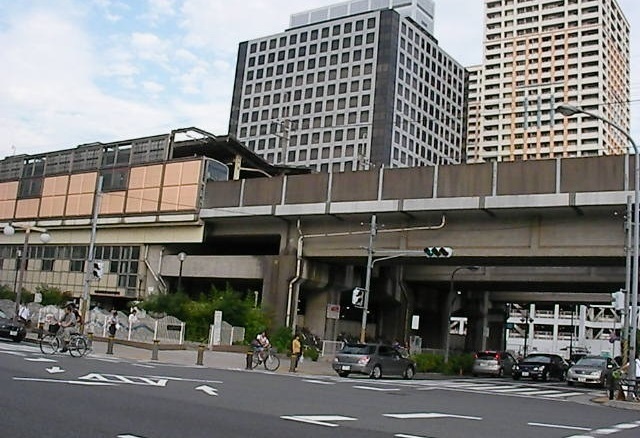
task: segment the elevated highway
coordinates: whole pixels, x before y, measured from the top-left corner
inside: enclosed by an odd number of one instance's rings
[[[461,266],[479,266],[477,271],[460,270],[455,276],[455,290],[461,290],[463,299],[454,302],[454,309],[480,322],[470,325],[469,343],[479,346],[488,330],[489,347],[503,339],[502,309],[505,302],[610,302],[610,293],[625,285],[626,238],[625,222],[628,199],[633,193],[630,156],[616,156],[398,169],[378,169],[348,173],[296,175],[208,183],[204,189],[199,218],[204,229],[200,260],[190,261],[192,277],[224,278],[231,257],[236,278],[259,280],[263,302],[272,308],[277,322],[305,326],[328,339],[339,332],[358,329],[358,311],[349,307],[352,288],[365,285],[368,250],[372,250],[374,259],[393,253],[399,256],[375,264],[372,273],[370,325],[366,333],[372,338],[403,338],[410,333],[421,335],[426,345],[438,347],[446,324],[442,310],[453,298],[452,270]],[[418,254],[426,246],[448,246],[454,249],[453,257],[444,259],[428,258]],[[171,256],[164,256],[161,274],[169,276],[177,274],[178,262]],[[341,304],[342,316],[339,322],[327,318],[327,304]],[[411,314],[421,315],[420,330],[412,332],[409,327]],[[376,215],[377,227],[372,231],[370,226],[372,215]]]

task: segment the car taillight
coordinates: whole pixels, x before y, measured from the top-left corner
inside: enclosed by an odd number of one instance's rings
[[[499,361],[500,357],[499,353],[498,355],[497,353],[495,356],[495,359]]]
[[[358,360],[358,364],[361,365],[366,365],[370,361],[370,357],[368,356],[364,356]]]

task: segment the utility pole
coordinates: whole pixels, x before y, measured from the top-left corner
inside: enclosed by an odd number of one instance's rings
[[[365,284],[365,290],[363,307],[362,312],[362,321],[360,337],[360,342],[364,344],[366,336],[366,329],[369,299],[370,293],[370,287],[373,264],[374,243],[377,232],[377,217],[374,213],[371,218],[369,238],[369,242],[367,248],[367,264]]]
[[[83,329],[83,331],[90,319],[90,300],[89,285],[92,279],[92,270],[94,259],[94,251],[97,229],[97,223],[101,202],[102,194],[103,178],[100,174],[98,181],[94,197],[91,234],[84,275],[81,311],[85,323]]]

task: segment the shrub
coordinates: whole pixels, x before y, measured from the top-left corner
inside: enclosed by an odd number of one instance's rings
[[[443,356],[431,353],[420,353],[413,356],[413,358],[416,362],[416,370],[419,372],[426,372],[437,373],[442,372],[444,364]]]

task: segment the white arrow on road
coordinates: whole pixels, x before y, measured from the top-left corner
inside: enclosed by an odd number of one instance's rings
[[[202,385],[195,388],[196,390],[200,390],[207,394],[211,396],[218,396],[217,389],[211,387],[206,385]]]
[[[50,368],[46,368],[46,371],[50,373],[50,374],[54,374],[61,373],[65,372],[65,370],[57,366],[53,366]]]
[[[328,423],[328,421],[353,421],[357,420],[356,418],[340,416],[336,415],[316,415],[312,416],[281,416],[282,419],[295,421],[318,425],[330,427],[337,427],[340,425],[332,423]]]
[[[453,418],[473,420],[482,420],[482,417],[467,416],[451,414],[439,413],[407,413],[405,414],[383,414],[383,416],[400,419],[426,419],[449,418]]]

